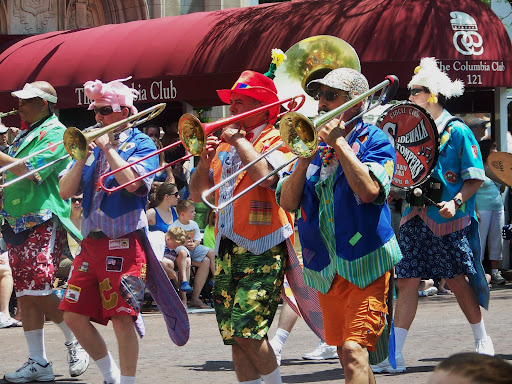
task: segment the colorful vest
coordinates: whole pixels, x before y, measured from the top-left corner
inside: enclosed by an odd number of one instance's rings
[[[232,209],[236,214],[228,225],[232,226],[232,230],[239,239],[230,239],[253,252],[250,248],[240,243],[240,239],[249,244],[274,233],[286,227],[290,235],[285,237],[272,239],[266,246],[267,250],[283,241],[293,233],[293,219],[291,214],[285,211],[277,205],[274,189],[257,186],[232,203]],[[281,142],[279,132],[271,125],[267,125],[253,145],[257,153],[262,153]],[[232,146],[226,143],[221,143],[211,164],[215,185],[221,182],[223,170],[223,163]],[[254,183],[246,171],[237,176],[232,192],[234,196]],[[284,144],[278,151],[285,154],[286,159],[290,159],[293,155]],[[215,193],[215,202],[219,203],[219,189]],[[218,215],[223,215],[225,211],[221,210]],[[216,233],[220,231],[217,222]]]

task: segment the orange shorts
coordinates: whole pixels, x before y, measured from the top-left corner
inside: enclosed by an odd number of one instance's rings
[[[390,273],[386,273],[363,290],[338,275],[336,275],[329,291],[325,295],[319,292],[319,300],[322,312],[326,343],[333,346],[342,346],[344,342],[348,340],[353,341],[374,351],[378,339],[383,331],[388,311],[386,302],[388,292]]]

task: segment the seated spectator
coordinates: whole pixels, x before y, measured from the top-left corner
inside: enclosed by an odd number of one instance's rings
[[[170,227],[165,235],[166,248],[164,252],[164,256],[161,263],[169,278],[179,289],[180,298],[183,302],[185,307],[187,307],[187,300],[186,293],[192,291],[192,289],[189,283],[191,266],[190,251],[182,246],[186,244],[186,235],[184,230],[179,227]],[[179,276],[176,275],[175,268],[177,265]]]
[[[466,353],[459,353],[451,356],[437,365],[434,371],[426,384],[452,384],[456,383],[465,384],[503,384],[511,382],[512,374],[512,365],[498,357],[475,353],[476,352],[470,352]]]
[[[161,128],[155,125],[150,125],[144,128],[144,133],[151,138],[155,138],[160,139],[161,134],[160,129]]]
[[[188,179],[190,171],[189,169],[191,161],[187,160],[186,161],[180,162],[172,166],[172,170],[174,175],[176,185],[182,198],[188,198]],[[166,147],[173,143],[180,141],[177,124],[177,122],[172,122],[165,127],[165,133],[161,140],[163,147]],[[181,143],[165,151],[165,162],[170,163],[175,161],[184,157],[187,153],[183,145]]]
[[[161,170],[156,173],[154,180],[151,187],[151,192],[154,192],[158,186],[164,182],[175,183],[175,180],[172,167],[168,167]],[[165,167],[166,163],[164,157],[164,152],[161,152],[158,154],[159,158],[159,168]],[[157,149],[158,150],[162,149],[162,143],[158,138],[154,137],[152,139]]]
[[[156,231],[158,230],[166,233],[170,224],[179,218],[175,208],[178,201],[179,195],[175,184],[165,182],[160,184],[154,193],[150,197],[149,208],[146,214],[148,219],[149,231]]]
[[[203,237],[203,245],[209,248],[215,249],[215,235],[216,213],[211,209],[209,209],[207,215],[206,226],[204,230]]]
[[[12,318],[9,312],[9,302],[12,294],[13,288],[13,279],[11,269],[9,263],[8,256],[7,252],[3,252],[5,253],[0,254],[0,328],[18,327],[22,326],[21,322]]]
[[[56,276],[54,287],[59,287],[66,288],[66,283],[70,273],[73,260],[80,251],[79,239],[73,237],[70,232],[67,232],[68,243],[69,247],[69,253],[65,248],[63,251],[62,256]],[[81,230],[81,223],[83,214],[82,201],[83,196],[81,195],[76,195],[71,198],[71,203],[70,218],[72,222],[79,231]]]
[[[211,308],[203,303],[199,297],[208,277],[210,270],[214,275],[215,269],[215,251],[200,244],[201,242],[201,233],[198,224],[193,220],[195,216],[195,204],[190,200],[179,200],[176,207],[178,218],[171,226],[177,226],[184,229],[187,237],[187,241],[185,246],[178,247],[178,251],[183,248],[189,249],[192,261],[192,265],[198,267],[194,277],[194,288],[190,302],[190,307],[207,308]]]

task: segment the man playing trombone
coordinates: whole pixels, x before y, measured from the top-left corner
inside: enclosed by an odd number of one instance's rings
[[[71,376],[81,375],[88,368],[89,358],[63,320],[63,313],[58,308],[60,299],[52,293],[53,280],[58,268],[62,252],[68,248],[66,230],[80,236],[69,218],[70,204],[60,198],[58,190],[58,173],[66,167],[67,161],[60,161],[43,169],[44,165],[57,160],[65,154],[64,146],[60,146],[44,151],[44,148],[61,141],[65,128],[52,111],[57,101],[57,94],[52,85],[45,81],[38,81],[25,85],[23,89],[12,93],[19,101],[19,116],[26,127],[15,139],[9,149],[9,155],[0,152],[0,165],[10,170],[5,174],[7,182],[20,176],[27,175],[4,189],[4,194],[2,235],[7,244],[8,252],[13,275],[18,302],[22,308],[21,316],[30,359],[16,372],[4,374],[6,382],[25,383],[35,381],[52,381],[55,377],[51,364],[47,359],[44,343],[44,335],[43,331],[45,316],[54,321],[65,335],[68,352],[69,372]]]
[[[136,128],[125,123],[116,129],[116,135],[111,131],[100,136],[89,144],[89,151],[83,159],[72,162],[61,178],[59,183],[61,198],[66,199],[83,192],[83,211],[81,252],[75,258],[67,289],[60,308],[65,311],[64,320],[78,336],[81,343],[96,363],[103,375],[106,384],[134,384],[138,357],[138,342],[134,320],[139,316],[144,293],[146,274],[146,252],[143,245],[144,237],[144,228],[148,225],[145,210],[148,195],[154,176],[149,176],[130,184],[121,191],[108,194],[96,187],[99,176],[110,170],[118,169],[156,151],[155,145],[151,139]],[[88,108],[94,110],[96,121],[102,122],[105,127],[120,121],[137,112],[133,104],[134,97],[139,93],[117,80],[104,84],[97,80],[85,84],[85,93],[92,102]],[[107,187],[126,183],[141,175],[147,174],[158,167],[158,156],[153,156],[128,167],[107,178],[105,182]],[[119,347],[120,370],[108,350],[104,340],[90,321],[105,325],[112,320]]]
[[[390,221],[390,215],[386,200],[390,187],[396,158],[394,149],[384,133],[375,126],[363,123],[361,117],[349,124],[344,123],[362,115],[365,102],[361,99],[358,103],[343,112],[341,117],[334,118],[317,132],[321,142],[315,155],[308,158],[300,157],[292,173],[279,183],[276,195],[281,206],[288,211],[294,211],[300,208],[301,216],[298,222],[304,265],[304,275],[306,283],[318,291],[324,324],[325,340],[329,345],[337,346],[339,358],[344,370],[346,383],[375,383],[369,363],[367,350],[373,350],[384,328],[390,270],[402,258]],[[368,91],[367,79],[354,69],[341,68],[330,71],[323,79],[311,81],[308,86],[318,101],[319,112],[328,112]]]
[[[288,251],[286,241],[293,233],[290,217],[277,206],[273,190],[278,178],[277,173],[221,210],[218,215],[216,241],[217,253],[214,292],[214,302],[218,325],[224,344],[232,346],[233,360],[238,381],[242,383],[261,383],[262,378],[266,384],[281,383],[278,364],[266,336],[276,311],[280,296]],[[219,140],[213,135],[209,136],[197,167],[191,178],[190,186],[191,198],[196,201],[201,201],[201,194],[258,157],[269,148],[281,142],[278,131],[271,125],[278,113],[278,106],[247,117],[239,126],[231,125],[224,128]],[[273,81],[258,72],[244,71],[231,90],[217,90],[222,101],[230,105],[230,114],[235,115],[278,101],[277,92]],[[225,184],[215,192],[216,204],[221,203],[268,174],[291,154],[283,145],[282,151],[276,151],[243,172],[235,179]],[[255,128],[247,133],[248,128]]]

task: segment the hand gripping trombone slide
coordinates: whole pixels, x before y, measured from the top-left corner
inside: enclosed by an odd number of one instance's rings
[[[285,114],[281,119],[279,127],[283,142],[276,145],[256,159],[252,161],[216,185],[202,193],[202,200],[209,207],[215,211],[219,211],[275,174],[301,157],[310,157],[316,152],[318,145],[318,137],[317,133],[323,126],[355,105],[369,97],[368,107],[344,124],[350,124],[364,114],[380,105],[386,105],[394,96],[398,88],[399,82],[398,78],[393,75],[388,75],[385,80],[359,96],[324,114],[317,116],[311,120],[298,112],[292,111]],[[241,173],[282,146],[286,145],[295,156],[236,195],[216,206],[209,202],[207,198],[210,194],[220,188],[225,184],[237,177]],[[381,91],[376,104],[372,105],[373,99],[377,91]]]

